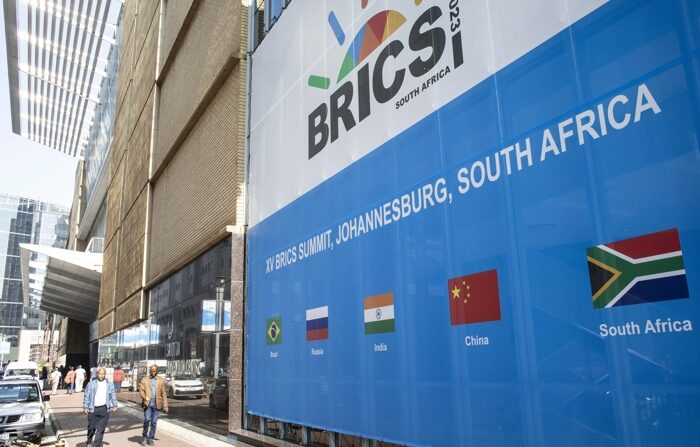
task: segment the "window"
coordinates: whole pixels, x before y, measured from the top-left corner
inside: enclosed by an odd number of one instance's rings
[[[0,384],[0,403],[19,402],[34,402],[39,401],[39,392],[37,384],[27,384],[15,385],[17,384],[10,385]]]
[[[254,19],[253,23],[254,29],[252,35],[254,35],[255,39],[252,43],[252,48],[256,48],[259,43],[261,42],[265,35],[273,26],[279,18],[285,9],[291,2],[291,0],[256,0],[256,7],[254,13]]]

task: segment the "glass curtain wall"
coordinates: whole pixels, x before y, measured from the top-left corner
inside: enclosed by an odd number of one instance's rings
[[[40,302],[30,293],[30,304],[25,307],[22,283],[20,253],[19,244],[25,243],[64,248],[68,235],[68,209],[62,206],[10,195],[0,194],[0,340],[9,341],[13,352],[5,358],[15,358],[20,329],[42,329],[46,314],[39,309]],[[32,254],[29,275],[36,273],[39,265],[45,264],[46,259],[40,255]]]
[[[0,195],[0,274],[0,284],[2,291],[0,297],[0,339],[11,342],[11,348],[18,348],[19,334],[23,312],[23,294],[19,243],[31,243],[31,236],[36,205],[33,201],[22,198],[4,195]]]
[[[228,426],[228,396],[227,383],[231,318],[230,294],[231,270],[231,241],[229,237],[150,290],[150,318],[146,321],[99,340],[98,363],[105,366],[120,367],[125,371],[128,380],[122,384],[120,398],[139,403],[138,383],[146,375],[149,365],[158,364],[160,373],[167,381],[170,398],[170,415],[194,425],[225,434]]]
[[[120,48],[119,44],[122,30],[121,21],[122,13],[120,13],[117,23],[117,27],[114,39],[116,43],[111,46],[111,50],[107,56],[108,62],[105,69],[106,75],[102,81],[99,94],[100,102],[95,108],[93,123],[89,131],[87,143],[85,149],[85,182],[88,201],[93,193],[101,172],[104,168],[112,141],[116,104],[117,76],[119,65]]]

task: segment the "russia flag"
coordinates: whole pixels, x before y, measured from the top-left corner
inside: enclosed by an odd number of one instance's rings
[[[306,337],[307,341],[322,340],[328,339],[328,306],[315,308],[306,310]]]

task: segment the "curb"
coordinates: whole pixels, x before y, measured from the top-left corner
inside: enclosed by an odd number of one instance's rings
[[[65,444],[65,447],[71,447],[68,441],[62,439],[60,426],[54,417],[54,411],[48,402],[46,405],[46,417],[48,424],[45,425],[44,432],[45,435],[42,440],[42,445],[52,445],[56,443],[61,440],[63,440]]]

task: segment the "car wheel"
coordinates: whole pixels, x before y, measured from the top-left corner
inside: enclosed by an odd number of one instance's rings
[[[174,396],[173,389],[172,388],[168,388],[168,398],[174,398]]]

